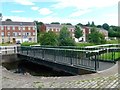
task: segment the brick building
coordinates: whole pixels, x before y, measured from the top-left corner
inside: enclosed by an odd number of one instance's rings
[[[71,25],[67,25],[53,24],[43,24],[40,28],[41,31],[44,32],[52,31],[56,33],[59,33],[61,28],[64,26],[66,26],[70,32],[72,36],[75,40],[77,42],[78,42],[78,38],[77,40],[74,36],[75,26]],[[84,42],[86,42],[86,37],[88,33],[89,35],[90,30],[88,29],[90,28],[84,27],[80,29],[83,31],[83,35],[82,38],[81,36],[79,40]]]
[[[15,43],[20,42],[21,43],[26,41],[31,42],[37,42],[37,30],[36,26],[34,22],[20,22],[6,21],[2,21],[2,25],[0,25],[0,43],[7,43],[5,42]]]

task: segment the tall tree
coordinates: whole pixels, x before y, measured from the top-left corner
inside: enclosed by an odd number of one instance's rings
[[[46,45],[57,46],[58,44],[58,39],[57,35],[53,32],[51,31],[50,31],[43,33],[40,37],[40,44],[42,45]]]
[[[82,27],[84,25],[81,23],[79,23],[76,25]]]
[[[109,30],[110,28],[108,24],[106,23],[105,22],[102,26],[103,29]]]
[[[92,21],[91,26],[91,27],[95,27],[94,21]]]
[[[13,21],[11,19],[7,19],[4,21]]]
[[[74,40],[72,38],[72,36],[71,36],[69,31],[67,27],[63,26],[60,31],[59,37],[58,41],[59,39],[59,46],[74,46],[75,44]]]
[[[75,26],[75,33],[74,31],[75,38],[77,38],[79,42],[79,38],[82,36],[83,36],[82,30],[81,30],[79,26]]]
[[[88,36],[88,41],[91,43],[100,44],[104,44],[106,41],[104,35],[97,30],[97,29],[93,27],[92,29],[91,27],[91,32]]]
[[[58,22],[53,22],[50,24],[61,24]]]
[[[90,27],[90,23],[89,21],[87,25],[86,23],[86,26]]]

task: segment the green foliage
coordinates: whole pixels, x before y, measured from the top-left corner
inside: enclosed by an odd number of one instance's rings
[[[37,33],[40,33],[40,26],[44,24],[43,22],[34,21],[36,24],[37,29]]]
[[[105,22],[102,26],[103,29],[109,30],[110,28],[108,24],[106,23]]]
[[[66,23],[66,25],[73,25],[70,23]]]
[[[59,39],[59,46],[74,46],[75,44],[75,43],[70,34],[70,32],[69,32],[67,27],[63,26],[60,31],[59,37],[58,41]]]
[[[95,27],[94,21],[92,21],[91,27]]]
[[[61,24],[58,22],[53,22],[50,24]]]
[[[11,19],[7,19],[4,21],[13,21]]]
[[[38,43],[32,42],[24,42],[20,45],[22,46],[26,46],[35,45]]]
[[[110,40],[105,43],[107,44],[118,44],[118,40]]]
[[[82,47],[89,46],[94,46],[96,44],[90,43],[76,43],[76,46]]]
[[[108,34],[109,37],[119,37],[120,39],[120,27],[118,27],[112,26],[109,31]]]
[[[87,25],[86,23],[86,26],[90,27],[90,23],[89,21]]]
[[[101,25],[97,25],[97,28],[102,28],[102,26]]]
[[[41,45],[46,45],[57,46],[58,44],[58,39],[57,35],[53,32],[51,31],[47,31],[49,32],[46,32],[40,35],[40,41]]]
[[[79,39],[83,34],[82,35],[82,30],[79,28],[81,27],[75,26],[75,33],[74,31],[75,38]]]
[[[84,25],[80,23],[79,23],[76,25],[82,27]]]
[[[93,27],[92,29],[91,27],[91,32],[88,36],[88,41],[91,43],[99,44],[103,44],[107,42],[106,41],[104,35],[100,33],[100,32],[96,30],[97,29]]]

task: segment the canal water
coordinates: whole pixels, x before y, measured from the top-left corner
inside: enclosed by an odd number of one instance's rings
[[[22,62],[24,61],[18,61],[16,62],[6,63],[2,63],[2,66],[6,68],[8,70],[14,73],[17,73],[24,74],[28,73],[33,76],[44,76],[48,77],[53,76],[73,76],[70,74],[65,72],[54,70],[51,68],[41,65],[26,61]]]

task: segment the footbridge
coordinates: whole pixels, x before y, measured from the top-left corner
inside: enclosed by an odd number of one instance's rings
[[[60,70],[73,74],[80,74],[84,71],[91,72],[96,72],[101,70],[106,69],[112,66],[120,57],[119,52],[120,54],[120,48],[118,46],[120,45],[113,45],[115,46],[102,48],[101,47],[97,48],[93,47],[83,48],[67,47],[58,47],[40,46],[35,46],[23,47],[19,47],[17,48],[17,52],[18,58],[21,58],[22,60],[26,60],[31,62],[43,65],[56,69]],[[109,63],[112,62],[114,63]]]

